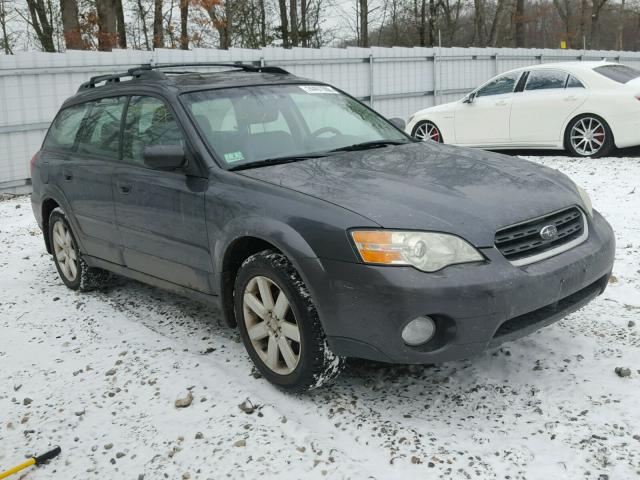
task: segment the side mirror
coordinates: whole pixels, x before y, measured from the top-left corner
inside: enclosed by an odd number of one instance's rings
[[[181,167],[185,165],[185,155],[184,148],[180,145],[153,145],[144,147],[143,156],[144,164],[151,168],[161,170],[173,170]]]
[[[405,121],[403,119],[396,117],[392,118],[390,118],[389,121],[391,123],[395,126],[401,130],[404,130],[406,125]]]
[[[472,104],[474,101],[476,96],[476,92],[472,92],[464,99],[463,103]]]

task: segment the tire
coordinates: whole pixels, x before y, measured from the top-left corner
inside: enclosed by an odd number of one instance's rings
[[[564,140],[565,148],[570,152],[572,156],[585,158],[588,157],[596,158],[608,155],[615,147],[613,134],[610,128],[604,119],[596,115],[590,114],[584,114],[578,116],[571,121],[567,127]],[[598,141],[603,142],[598,146]]]
[[[412,131],[412,137],[413,137],[421,141],[432,141],[436,143],[444,143],[442,135],[439,129],[433,122],[429,121],[419,121],[414,127]]]
[[[104,285],[109,278],[110,273],[102,269],[89,267],[82,257],[70,225],[63,211],[59,208],[55,208],[49,218],[49,237],[55,265],[59,275],[65,285],[72,290],[91,291]]]
[[[299,393],[319,387],[337,376],[345,366],[345,359],[333,354],[328,344],[317,313],[306,286],[289,260],[279,252],[272,250],[265,250],[251,256],[244,261],[237,274],[234,287],[234,306],[238,325],[245,348],[257,368],[266,379],[285,391]]]

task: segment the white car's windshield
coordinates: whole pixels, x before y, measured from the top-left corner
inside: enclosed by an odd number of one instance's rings
[[[389,144],[411,142],[404,134],[362,104],[326,85],[296,84],[281,84],[266,86],[253,86],[201,91],[183,95],[186,105],[212,149],[229,167],[235,168],[302,159],[322,155],[332,151],[368,148]]]

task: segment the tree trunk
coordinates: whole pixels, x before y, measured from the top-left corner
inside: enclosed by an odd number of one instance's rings
[[[287,11],[286,0],[279,0],[279,5],[281,26],[281,30],[283,45],[284,48],[289,48],[290,44],[289,43],[289,37],[288,16]]]
[[[123,49],[127,49],[126,27],[123,10],[122,0],[113,0],[115,9],[117,24],[118,44],[119,48]]]
[[[308,47],[309,34],[308,33],[307,10],[307,0],[300,0],[300,24],[301,28],[299,30],[299,35],[301,38],[301,45],[304,47]]]
[[[515,30],[515,44],[516,48],[525,48],[525,35],[524,0],[515,0],[515,12],[514,16]]]
[[[142,30],[145,41],[146,50],[150,50],[150,46],[146,21],[146,14],[144,8],[142,4],[142,0],[137,0],[138,12]]]
[[[496,7],[496,11],[491,27],[489,38],[489,44],[493,47],[497,46],[500,30],[500,26],[502,19],[503,14],[506,4],[506,0],[498,0]]]
[[[232,45],[233,37],[233,28],[234,24],[233,9],[233,4],[232,0],[226,0],[225,5],[224,37],[224,42],[221,41],[221,48],[225,50],[229,49]]]
[[[43,0],[27,0],[27,4],[31,18],[32,24],[42,48],[46,52],[55,52],[55,44],[53,38],[53,28],[49,20],[46,7]]]
[[[624,23],[625,19],[625,0],[621,0],[619,10],[618,21],[617,44],[617,50],[621,51],[623,48]]]
[[[368,12],[368,0],[359,0],[360,28],[360,45],[358,46],[365,48],[369,47],[368,28]]]
[[[435,0],[429,0],[429,17],[428,21],[429,41],[429,46],[434,46],[436,42],[436,25],[437,9],[436,5]]]
[[[561,0],[553,0],[554,5],[562,22],[564,31],[565,40],[569,49],[571,46],[571,30],[570,25],[571,17],[570,6],[568,0],[564,0],[564,3],[561,3]]]
[[[13,54],[10,43],[10,38],[7,29],[7,9],[5,0],[0,0],[0,27],[2,30],[2,49],[6,55]]]
[[[154,0],[154,9],[153,32],[153,48],[162,48],[164,44],[163,13],[162,11],[163,7],[163,0]]]
[[[297,4],[297,0],[290,0],[290,18],[291,40],[291,46],[299,46],[299,32],[298,25]]]
[[[111,51],[113,47],[117,44],[117,40],[118,36],[117,31],[117,18],[114,0],[96,0],[96,7],[98,15],[98,49],[101,51]]]
[[[181,21],[180,40],[180,48],[183,50],[189,50],[188,22],[189,6],[189,0],[180,0],[180,17]]]
[[[267,46],[267,30],[266,15],[265,0],[259,0],[260,12],[260,40],[261,46]]]
[[[486,43],[485,38],[484,30],[485,26],[485,20],[484,5],[483,0],[474,0],[475,19],[474,26],[474,46],[480,47],[484,47]]]
[[[67,50],[79,50],[83,49],[83,42],[81,36],[78,14],[78,5],[76,0],[60,0],[60,5],[63,33],[65,44]]]

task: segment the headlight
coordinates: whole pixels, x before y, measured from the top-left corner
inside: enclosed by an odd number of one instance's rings
[[[580,186],[576,185],[577,190],[586,209],[589,216],[593,216],[593,209],[592,205],[591,200],[587,192],[583,189]]]
[[[362,261],[366,263],[386,265],[409,265],[426,272],[435,272],[447,266],[455,264],[484,261],[484,257],[472,246],[464,240],[456,236],[442,233],[381,230],[354,230],[351,234]]]

